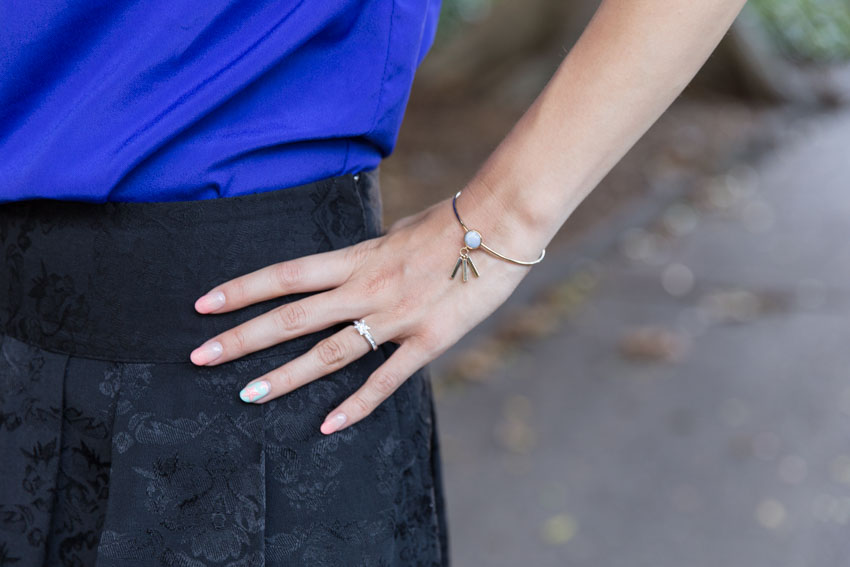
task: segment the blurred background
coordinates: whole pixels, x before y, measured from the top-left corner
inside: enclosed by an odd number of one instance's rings
[[[452,564],[459,566],[817,566],[850,566],[850,245],[850,0],[751,0],[711,59],[677,101],[579,207],[508,302],[431,366],[444,466]],[[451,195],[466,182],[538,94],[593,13],[598,2],[584,0],[444,0],[437,42],[417,75],[396,152],[381,165],[385,224]]]

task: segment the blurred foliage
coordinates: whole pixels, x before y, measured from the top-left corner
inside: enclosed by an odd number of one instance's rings
[[[850,59],[850,0],[750,0],[749,5],[769,34],[779,51],[788,58],[802,62],[836,62]],[[440,20],[435,45],[441,44],[462,31],[466,25],[485,19],[498,2],[520,0],[443,0]],[[566,0],[551,0],[560,3]]]
[[[487,18],[493,6],[499,0],[442,0],[440,20],[435,39],[435,46],[438,46],[461,31],[465,25]]]
[[[850,59],[850,0],[752,0],[749,4],[758,15],[780,51],[789,58],[803,62],[834,62]]]

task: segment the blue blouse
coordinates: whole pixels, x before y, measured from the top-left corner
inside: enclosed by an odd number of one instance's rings
[[[0,202],[38,197],[93,202],[198,200],[266,191],[375,167],[394,147],[416,69],[433,43],[441,0],[88,0],[0,1]]]

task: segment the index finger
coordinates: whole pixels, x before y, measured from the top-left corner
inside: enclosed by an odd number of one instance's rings
[[[195,301],[195,309],[201,313],[226,313],[256,303],[284,295],[299,292],[320,291],[341,285],[351,275],[352,267],[348,259],[348,247],[304,256],[276,263],[232,279],[216,286]]]

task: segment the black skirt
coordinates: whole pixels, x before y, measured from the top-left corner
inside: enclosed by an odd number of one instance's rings
[[[399,345],[388,342],[349,365],[265,404],[244,403],[237,394],[246,383],[290,360],[351,323],[346,321],[216,366],[200,368],[189,361],[189,353],[207,339],[282,304],[311,294],[291,294],[226,314],[202,315],[193,310],[195,300],[215,285],[273,263],[346,246],[383,234],[377,170],[252,195],[195,201],[86,203],[39,199],[0,204],[0,432],[0,565],[125,567],[162,565],[247,567],[305,565],[448,565],[448,548],[439,447],[428,365],[416,372],[368,417],[328,436],[318,430],[325,416],[356,390]]]

